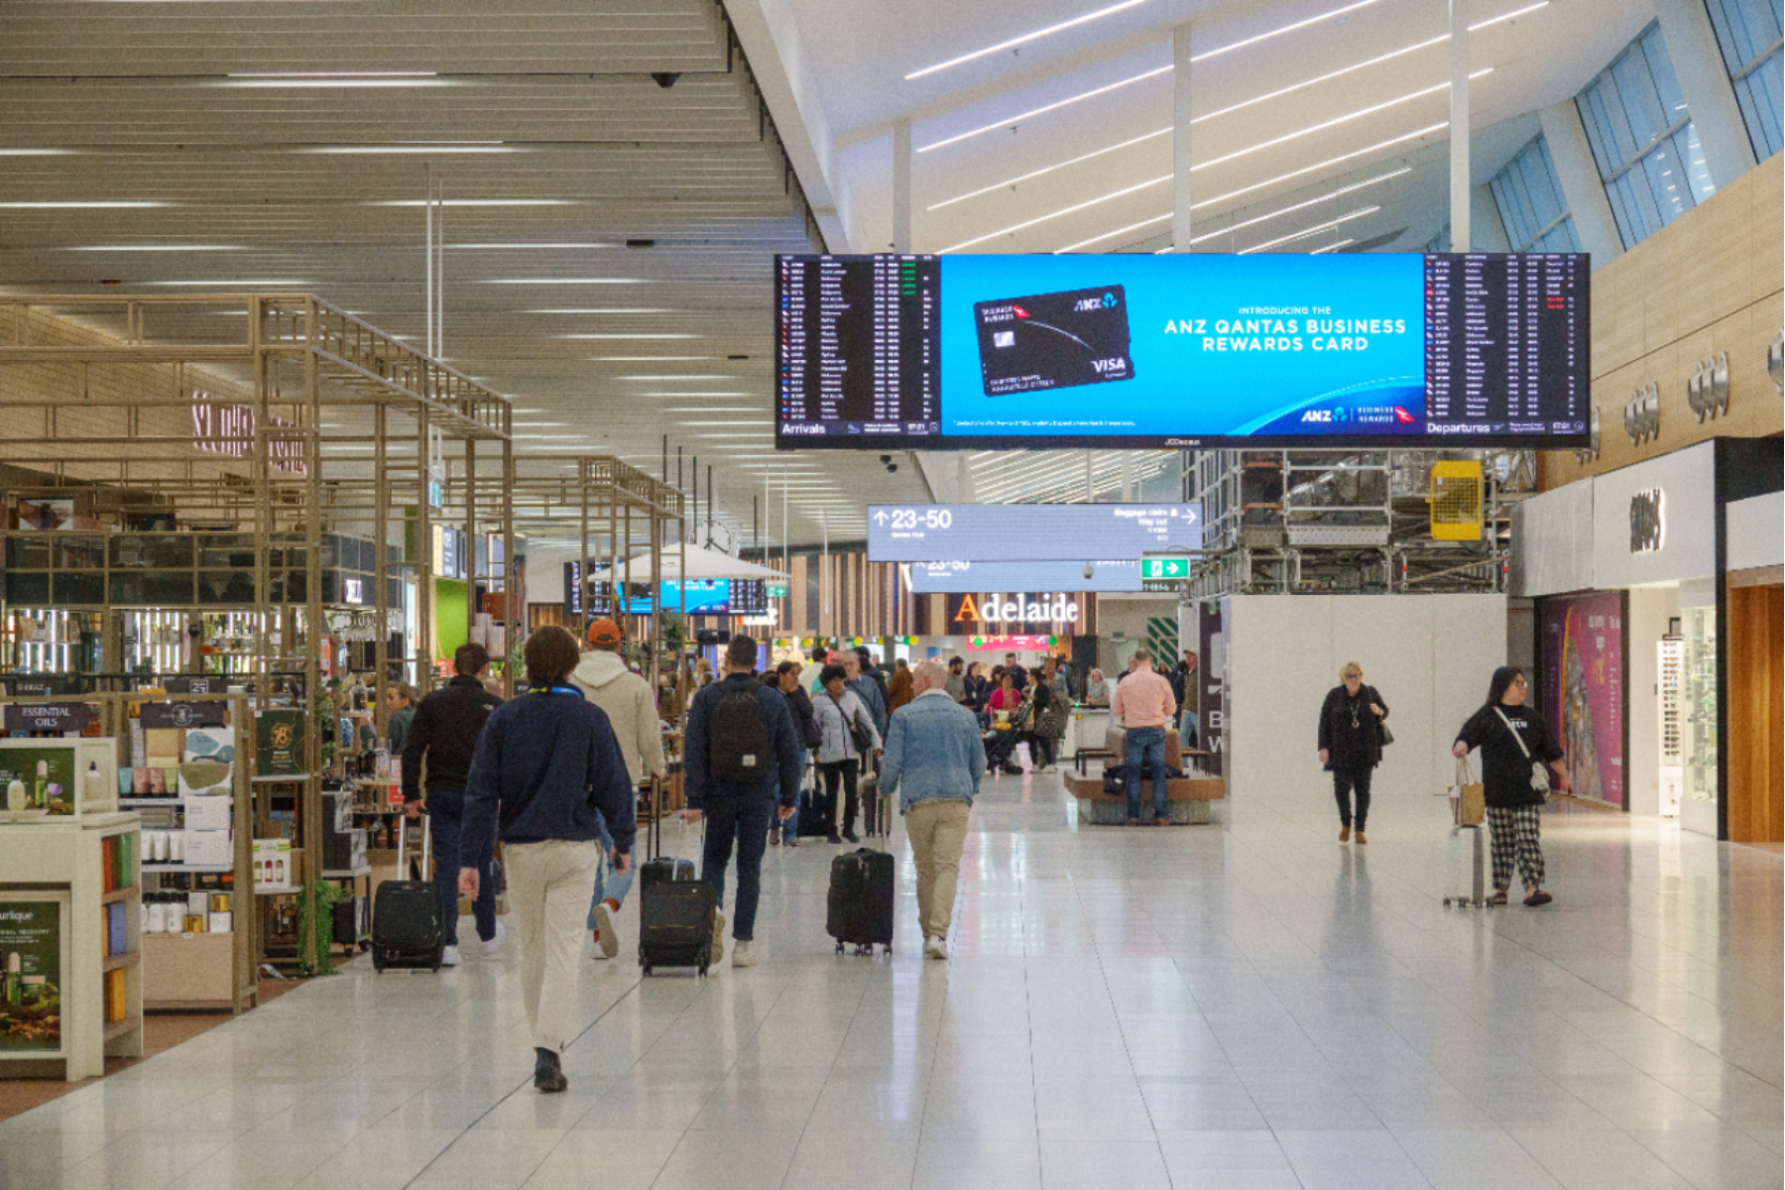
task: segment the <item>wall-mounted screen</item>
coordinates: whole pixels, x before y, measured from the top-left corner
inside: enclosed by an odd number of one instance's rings
[[[785,256],[777,257],[777,444],[784,448],[988,449],[1039,446],[1129,447],[1494,445],[1555,448],[1586,444],[1589,415],[1588,257],[1580,254],[1358,254],[1324,255]]]
[[[1088,549],[1104,557],[1139,559],[1143,553],[1198,548],[1202,545],[1202,513],[1200,504],[871,505],[868,509],[868,554],[872,562],[1076,562],[1082,571]],[[1062,589],[1052,584],[1027,584],[1025,589]],[[1065,585],[1065,589],[1084,590],[1081,580]]]
[[[981,562],[963,560],[910,562],[905,568],[912,593],[918,594],[1024,591],[1137,592],[1144,590],[1138,561],[1124,560]]]
[[[660,584],[661,606],[667,611],[682,611],[684,597],[686,614],[697,615],[732,614],[733,582],[726,579],[688,580],[685,593],[682,582],[667,579]],[[564,563],[564,605],[567,616],[580,619],[585,613],[581,593],[581,568],[576,561]],[[611,590],[605,580],[592,580],[589,584],[588,616],[613,615],[613,602]],[[627,585],[626,613],[634,615],[650,615],[653,609],[648,583],[636,582]],[[745,601],[752,610],[765,603],[760,595],[752,596],[746,591]],[[757,610],[739,611],[734,614],[758,614]]]

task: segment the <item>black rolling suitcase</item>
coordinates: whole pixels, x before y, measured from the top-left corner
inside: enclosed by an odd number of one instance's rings
[[[885,852],[864,848],[834,858],[832,865],[827,911],[827,931],[836,941],[836,952],[842,954],[848,945],[854,945],[857,954],[871,954],[875,944],[883,945],[889,955],[892,951],[895,871],[895,857]]]
[[[387,881],[378,887],[374,904],[372,931],[372,953],[374,969],[401,968],[438,970],[441,964],[445,936],[438,891],[432,881]]]
[[[641,888],[639,950],[640,963],[646,976],[658,967],[693,966],[704,976],[710,965],[715,903],[712,886],[698,878],[693,861],[659,857],[640,866],[639,877]]]
[[[825,791],[822,776],[815,761],[810,767],[811,776],[810,789],[801,789],[799,811],[796,835],[800,838],[818,837],[827,839],[836,829],[833,801]]]

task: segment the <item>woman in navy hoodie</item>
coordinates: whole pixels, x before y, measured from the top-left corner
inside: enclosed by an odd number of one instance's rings
[[[636,829],[634,797],[622,753],[607,716],[567,681],[581,654],[575,638],[563,627],[549,626],[531,633],[523,649],[529,690],[490,713],[472,760],[464,800],[465,840],[481,842],[495,828],[504,844],[510,906],[518,930],[523,999],[536,1051],[535,1086],[546,1093],[566,1090],[560,1056],[572,1033],[584,920],[599,861],[600,818],[604,816],[614,842],[614,871],[627,872]],[[460,891],[475,899],[480,881],[477,868],[461,868]],[[464,854],[480,854],[473,845]]]

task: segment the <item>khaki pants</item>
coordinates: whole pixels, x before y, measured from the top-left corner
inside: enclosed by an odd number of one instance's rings
[[[951,922],[960,862],[964,847],[970,812],[969,803],[959,800],[929,799],[915,803],[905,814],[906,827],[916,866],[918,908],[924,938],[946,938]]]
[[[597,842],[550,841],[506,846],[509,903],[518,931],[518,952],[524,1004],[535,1047],[561,1052],[567,1042],[577,998],[579,962],[585,921],[600,854]]]

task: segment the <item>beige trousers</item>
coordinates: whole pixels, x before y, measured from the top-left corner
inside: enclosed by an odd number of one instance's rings
[[[960,862],[969,823],[970,806],[962,800],[927,799],[914,804],[905,814],[905,823],[916,866],[918,912],[924,938],[946,938],[951,922]]]
[[[518,931],[518,951],[524,1006],[535,1047],[561,1052],[568,1041],[578,993],[579,964],[585,921],[600,855],[598,843],[551,840],[532,844],[510,844],[505,847],[509,906]]]

